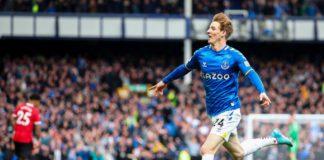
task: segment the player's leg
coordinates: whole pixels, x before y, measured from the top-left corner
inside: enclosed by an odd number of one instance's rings
[[[285,145],[292,146],[292,143],[290,139],[285,136],[277,130],[273,130],[271,134],[271,136],[264,138],[249,139],[242,142],[241,145],[243,147],[245,156],[250,154],[264,147],[278,144],[281,145]]]
[[[237,134],[231,134],[231,136],[230,136],[228,141],[226,142],[224,142],[223,146],[229,151],[232,156],[234,160],[242,160],[244,157],[244,150],[239,141],[236,135]]]
[[[289,147],[289,159],[292,160],[297,160],[298,146],[299,146],[297,141],[293,141],[293,146],[291,147]]]
[[[23,148],[22,144],[18,142],[14,142],[15,147],[15,151],[14,149],[16,156],[17,156],[19,160],[25,160],[26,159],[23,154]]]
[[[214,159],[214,155],[218,150],[221,145],[226,141],[228,141],[231,134],[236,128],[239,123],[241,117],[240,110],[241,109],[238,109],[234,110],[230,110],[213,117],[209,117],[214,125],[211,129],[211,130],[206,140],[201,148],[201,154],[203,158],[201,159],[206,160],[212,160]]]
[[[297,160],[297,158],[296,153],[292,152],[289,152],[289,159],[292,160]]]
[[[279,132],[280,131],[274,130],[271,135],[270,137],[264,138],[249,139],[245,141],[240,144],[240,143],[236,135],[237,135],[235,130],[231,136],[230,136],[228,141],[224,143],[224,147],[230,152],[234,159],[243,159],[243,157],[248,155],[264,147],[265,147],[277,144],[284,144],[290,146],[292,145],[290,140]]]
[[[224,139],[220,136],[212,133],[210,133],[206,139],[204,143],[201,148],[200,152],[202,157],[202,160],[212,160],[214,159],[214,155],[222,144],[224,143]]]
[[[231,134],[231,135],[228,141],[224,143],[224,147],[228,150],[235,160],[243,160],[243,157],[252,153],[264,147],[272,145],[277,144],[276,139],[272,137],[264,138],[251,139],[247,140],[242,143],[240,143],[236,135],[237,134]]]
[[[15,146],[15,154],[18,156],[19,160],[26,160],[30,159],[32,148],[32,143],[24,143],[14,142]]]

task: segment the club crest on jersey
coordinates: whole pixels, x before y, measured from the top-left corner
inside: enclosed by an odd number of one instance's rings
[[[221,67],[223,70],[227,70],[229,67],[229,63],[227,61],[223,61],[222,65],[221,63]]]
[[[203,62],[202,65],[202,67],[207,67],[207,63],[205,62]]]

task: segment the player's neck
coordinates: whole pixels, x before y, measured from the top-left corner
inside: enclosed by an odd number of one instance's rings
[[[32,104],[33,106],[37,106],[41,103],[38,101],[30,100],[28,103]]]
[[[217,42],[213,44],[212,45],[213,50],[217,52],[221,50],[226,46],[226,42],[224,41],[219,41],[221,42]]]

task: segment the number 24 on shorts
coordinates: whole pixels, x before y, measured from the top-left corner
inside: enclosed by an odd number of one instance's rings
[[[220,127],[224,126],[223,125],[223,123],[224,119],[216,119],[215,124],[214,122],[214,126],[218,125]]]

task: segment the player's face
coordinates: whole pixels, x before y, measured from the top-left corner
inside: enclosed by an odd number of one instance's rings
[[[215,21],[213,21],[210,25],[207,31],[208,39],[208,43],[210,44],[214,44],[218,42],[223,38],[225,38],[226,33],[225,31],[221,31],[220,28],[220,23]]]

